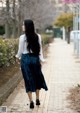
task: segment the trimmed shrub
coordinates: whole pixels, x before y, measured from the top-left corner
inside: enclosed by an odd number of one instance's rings
[[[4,39],[6,40],[0,39],[0,67],[10,66],[11,64],[15,64],[15,55],[17,51],[18,45],[18,40],[14,39]]]
[[[43,45],[48,44],[49,43],[53,36],[52,34],[44,34],[40,35],[42,36],[42,41]]]

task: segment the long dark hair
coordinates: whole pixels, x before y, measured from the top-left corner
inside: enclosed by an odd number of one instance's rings
[[[34,24],[32,20],[28,19],[26,20],[24,20],[25,31],[27,42],[28,43],[27,48],[30,54],[31,52],[32,51],[35,55],[39,55],[40,51],[40,45],[38,40],[39,40],[38,36],[35,32]]]

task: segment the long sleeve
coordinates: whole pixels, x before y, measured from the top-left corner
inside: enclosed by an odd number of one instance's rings
[[[22,54],[24,45],[24,41],[22,36],[20,36],[19,41],[18,51],[16,55],[17,56],[15,57],[20,59]]]
[[[45,62],[45,60],[43,56],[42,43],[41,36],[42,35],[38,34],[39,38],[40,49],[40,53],[39,57],[42,62]]]

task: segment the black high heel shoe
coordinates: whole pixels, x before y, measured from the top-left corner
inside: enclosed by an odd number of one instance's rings
[[[36,105],[40,106],[38,105],[40,105],[40,100],[38,99],[36,99]]]
[[[32,100],[30,103],[30,108],[33,109],[34,107],[34,102]]]

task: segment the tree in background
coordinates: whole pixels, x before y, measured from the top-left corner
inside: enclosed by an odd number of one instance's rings
[[[5,25],[5,38],[9,38],[11,33],[13,29],[15,24],[13,24],[13,18],[14,14],[13,11],[14,7],[13,9],[14,4],[13,1],[15,0],[4,0],[0,1],[1,8],[0,13],[1,18],[0,19],[0,23],[1,21],[4,27]],[[1,26],[1,22],[0,24]]]
[[[18,36],[21,34],[21,29],[22,23],[24,19],[29,18],[33,20],[35,24],[35,26],[36,28],[42,30],[40,29],[45,28],[46,25],[51,25],[55,17],[54,12],[55,14],[55,9],[53,5],[47,0],[1,0],[0,3],[4,4],[3,5],[1,8],[0,13],[3,13],[1,14],[3,22],[3,23],[5,26],[5,34],[6,38],[13,37],[13,38],[18,37],[15,35],[19,35]]]
[[[9,2],[11,1],[7,0],[6,1],[6,6],[5,10],[6,8],[5,13],[5,34],[6,38],[9,37],[10,37],[10,15],[9,10],[10,12],[10,6]]]
[[[48,1],[50,0],[23,0],[23,3],[22,1],[24,8],[23,6],[24,19],[29,18],[30,18],[34,21],[37,28],[42,28],[46,25],[48,24],[52,24],[54,17],[55,19],[54,12],[55,14],[55,9],[53,5]]]
[[[66,31],[66,37],[69,44],[70,42],[70,30],[72,29],[73,23],[73,14],[71,13],[64,13],[60,15],[54,23],[54,25],[61,28],[61,27],[65,27]]]

